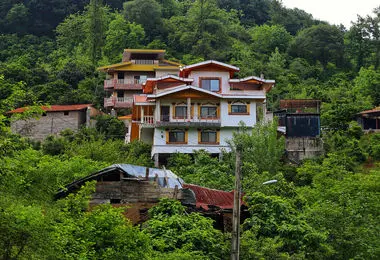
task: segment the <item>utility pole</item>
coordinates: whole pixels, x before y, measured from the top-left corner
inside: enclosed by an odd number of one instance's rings
[[[239,260],[240,246],[240,210],[241,184],[240,185],[241,179],[241,149],[240,145],[236,145],[236,152],[235,175],[235,182],[234,203],[233,210],[232,229],[231,252],[231,260]]]

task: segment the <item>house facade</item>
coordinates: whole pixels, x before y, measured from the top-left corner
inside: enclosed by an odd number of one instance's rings
[[[253,127],[265,111],[266,94],[273,86],[275,81],[252,76],[241,79],[233,79],[234,74],[239,71],[238,67],[216,61],[210,60],[187,66],[181,67],[179,76],[171,75],[153,78],[148,78],[143,86],[143,94],[134,96],[132,117],[129,135],[130,141],[138,139],[152,145],[152,155],[157,165],[171,154],[176,153],[192,153],[197,150],[206,150],[209,154],[219,155],[225,150],[230,150],[227,141],[232,138],[232,133],[237,130],[241,121],[248,127]]]
[[[93,123],[91,118],[101,112],[92,107],[92,104],[79,104],[75,105],[60,105],[42,106],[41,108],[43,111],[42,115],[37,118],[30,118],[14,120],[11,121],[11,131],[14,133],[37,140],[43,140],[48,136],[57,134],[66,129],[70,129],[74,131],[78,130],[83,126],[91,126]],[[28,108],[23,107],[7,112],[12,115],[25,112]]]
[[[107,109],[113,109],[117,110],[125,108],[131,108],[133,104],[133,95],[142,93],[142,87],[148,78],[160,77],[171,74],[172,75],[178,75],[180,63],[164,60],[165,50],[135,49],[125,49],[123,53],[123,57],[121,63],[100,67],[99,70],[107,73],[107,77],[104,83],[104,89],[107,93],[104,99],[104,107]]]
[[[379,106],[369,110],[363,111],[358,114],[358,122],[362,127],[364,131],[368,132],[372,131],[375,132],[379,132],[380,130],[380,106]]]
[[[287,157],[290,161],[298,163],[304,159],[317,157],[323,154],[323,143],[320,137],[321,133],[320,114],[321,100],[305,99],[288,99],[286,100],[280,100],[280,110],[273,113],[278,120],[278,131],[285,136],[285,148],[287,153]]]

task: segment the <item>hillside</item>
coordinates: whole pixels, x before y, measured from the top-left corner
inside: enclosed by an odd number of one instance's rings
[[[94,129],[83,129],[76,133],[67,130],[59,137],[50,137],[42,142],[31,141],[11,133],[8,111],[25,105],[74,104],[92,104],[102,109],[104,93],[103,82],[105,75],[96,69],[101,66],[119,62],[124,48],[166,49],[168,59],[186,64],[211,59],[222,61],[240,67],[239,77],[254,75],[277,80],[276,84],[269,94],[267,104],[269,111],[277,109],[281,98],[309,98],[322,100],[321,119],[325,152],[322,156],[295,166],[283,160],[284,140],[277,139],[276,124],[257,124],[251,132],[243,132],[234,139],[243,146],[243,185],[249,216],[242,225],[241,242],[241,259],[380,259],[379,221],[380,133],[365,134],[355,120],[358,112],[380,106],[380,6],[369,17],[358,17],[350,29],[317,20],[303,10],[285,8],[278,0],[178,0],[88,1],[56,0],[12,1],[0,0],[0,259],[229,259],[231,234],[216,230],[211,219],[189,211],[177,202],[164,200],[149,212],[151,219],[141,226],[135,227],[120,214],[126,209],[103,205],[87,212],[88,199],[94,188],[92,183],[63,200],[54,201],[54,193],[67,184],[114,163],[126,163],[152,167],[149,145],[138,142],[126,144],[119,138],[124,127],[116,119],[104,116]],[[228,191],[233,189],[235,153],[226,153],[220,161],[200,151],[193,158],[185,154],[176,154],[169,159],[167,167],[190,183]],[[262,186],[263,181],[277,179],[277,185]]]

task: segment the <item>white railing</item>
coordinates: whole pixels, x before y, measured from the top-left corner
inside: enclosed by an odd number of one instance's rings
[[[144,116],[143,118],[143,122],[144,124],[148,124],[150,125],[154,124],[154,116]]]
[[[110,87],[111,86],[114,84],[114,80],[113,79],[109,79],[104,81],[105,85],[106,86]]]
[[[141,84],[145,83],[146,79],[109,79],[104,81],[105,85],[105,86],[110,87],[114,86],[116,84]]]
[[[138,79],[118,79],[117,82],[119,84],[141,84],[145,83],[146,80]]]
[[[154,64],[159,61],[153,60],[133,60],[131,61],[135,64],[140,64],[145,65]]]
[[[133,98],[131,97],[117,97],[116,101],[120,103],[131,103],[133,102]]]

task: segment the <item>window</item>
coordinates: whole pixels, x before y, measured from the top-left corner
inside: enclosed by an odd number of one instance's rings
[[[145,83],[147,79],[147,75],[135,75],[134,78],[134,82],[137,84],[141,84]]]
[[[175,109],[175,118],[184,119],[187,117],[187,107],[185,106],[176,106]]]
[[[247,113],[247,106],[245,105],[231,105],[231,113]]]
[[[201,79],[201,85],[200,83],[201,88],[207,90],[215,92],[218,92],[220,89],[220,79]]]
[[[218,132],[215,130],[201,130],[199,133],[199,143],[216,144],[218,144]]]
[[[169,143],[186,143],[186,134],[185,130],[170,130],[168,134]]]
[[[69,115],[69,111],[64,111],[64,115],[67,116]]]
[[[217,107],[206,106],[202,106],[200,110],[200,117],[203,118],[217,118]]]

